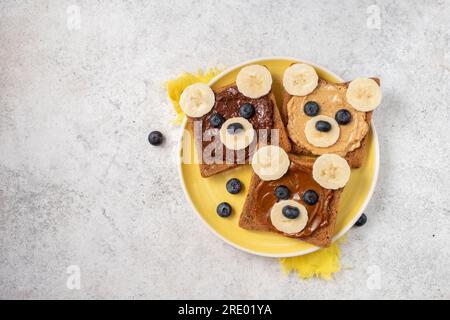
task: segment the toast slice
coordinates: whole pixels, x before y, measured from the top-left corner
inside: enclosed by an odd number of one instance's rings
[[[359,168],[363,164],[368,148],[368,141],[370,128],[372,119],[373,111],[365,112],[365,121],[369,127],[369,130],[366,135],[362,138],[360,142],[360,146],[352,151],[348,152],[344,157],[352,168]],[[284,90],[283,97],[283,103],[281,111],[283,122],[287,128],[289,122],[288,109],[288,104],[293,96],[288,93]],[[296,144],[292,140],[291,142],[292,152],[296,154],[307,155],[313,155],[309,150]],[[344,82],[346,83],[332,84],[341,88],[347,89],[350,82]],[[374,80],[380,85],[380,80],[377,78],[371,78]],[[320,78],[319,82],[328,82],[325,80]]]
[[[242,165],[242,163],[237,163],[237,161],[230,163],[225,162],[208,164],[203,161],[203,150],[204,146],[202,140],[202,136],[206,129],[203,126],[201,136],[194,128],[194,121],[201,120],[205,124],[210,115],[214,113],[218,104],[225,103],[222,101],[217,101],[211,112],[201,118],[188,118],[187,123],[187,128],[193,133],[195,144],[195,148],[197,153],[198,159],[202,159],[199,164],[201,176],[206,178],[225,171]],[[262,99],[269,99],[273,109],[270,129],[278,129],[279,137],[279,146],[283,148],[286,152],[290,152],[291,146],[286,129],[285,129],[277,103],[273,92],[270,92],[267,96],[256,99],[247,98],[238,92],[234,83],[214,91],[216,96],[226,90],[234,90],[234,93],[241,95],[242,104],[246,102],[253,102]],[[249,146],[246,149],[247,159],[245,160],[245,164],[249,163]],[[238,113],[239,109],[231,111],[235,114]],[[225,152],[234,152],[224,148]],[[232,108],[233,106],[227,105],[226,108]],[[257,141],[257,148],[260,143]],[[216,139],[220,139],[217,136]]]
[[[240,217],[239,226],[244,229],[262,231],[270,231],[301,240],[319,247],[327,247],[331,244],[335,229],[336,221],[341,194],[344,189],[334,190],[324,189],[315,182],[312,177],[312,170],[315,158],[311,157],[301,157],[293,154],[289,154],[291,165],[287,174],[278,180],[269,182],[263,181],[254,173],[252,177],[247,197]],[[273,194],[275,188],[280,185],[286,185],[290,190],[292,198],[307,207],[309,219],[306,228],[301,233],[293,235],[283,233],[274,228],[270,220],[270,208],[278,201]],[[319,194],[319,202],[313,206],[306,205],[301,198],[303,193],[311,189],[315,191]],[[296,186],[292,186],[292,181],[295,181]],[[320,219],[321,223],[317,223],[316,219]],[[317,228],[313,229],[316,224],[320,225]]]

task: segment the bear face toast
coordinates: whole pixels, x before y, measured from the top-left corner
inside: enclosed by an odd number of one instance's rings
[[[256,169],[252,178],[248,195],[241,215],[239,225],[244,229],[275,232],[285,236],[299,239],[317,246],[326,247],[330,245],[334,234],[337,212],[342,191],[350,175],[350,168],[343,158],[336,155],[327,154],[316,160],[311,157],[300,157],[289,153],[290,163],[286,173],[280,178],[272,180],[263,180]]]
[[[278,144],[288,151],[290,150],[290,143],[277,106],[275,98],[271,90],[272,80],[270,73],[267,68],[257,65],[252,65],[242,69],[238,75],[235,83],[214,91],[204,84],[196,84],[185,89],[180,100],[180,105],[188,117],[187,126],[193,133],[198,158],[201,159],[199,166],[202,177],[208,177],[243,164],[248,164],[253,152],[261,145],[273,143]]]
[[[351,167],[356,168],[361,166],[367,151],[367,142],[373,110],[381,101],[381,92],[378,79],[371,79],[359,78],[352,82],[335,84],[319,78],[312,67],[302,64],[298,64],[286,69],[284,83],[285,88],[282,111],[283,120],[287,128],[289,137],[292,143],[293,153],[308,155],[321,155],[327,153],[333,153],[345,157]],[[295,77],[304,79],[304,85],[299,84]],[[298,68],[299,65],[307,67]]]

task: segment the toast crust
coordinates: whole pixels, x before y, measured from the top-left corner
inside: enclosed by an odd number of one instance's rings
[[[279,145],[287,152],[291,152],[291,144],[285,127],[281,118],[281,114],[277,105],[275,97],[273,92],[269,92],[269,98],[271,99],[274,110],[273,117],[273,129],[279,129]],[[202,177],[206,178],[236,167],[243,165],[243,164],[234,163],[230,164],[226,163],[220,163],[208,164],[201,162],[199,165],[200,172]],[[186,128],[193,133],[195,148],[197,153],[198,159],[202,159],[202,148],[201,137],[197,137],[194,128],[194,123],[195,119],[188,117]],[[234,82],[233,84],[222,87],[215,92],[219,93],[231,87],[235,86]]]
[[[369,131],[360,142],[360,146],[356,149],[347,153],[345,157],[351,168],[357,168],[361,167],[364,161],[366,155],[368,150]],[[281,110],[282,119],[285,126],[287,126],[288,122],[288,104],[293,96],[288,93],[284,89],[283,96],[283,102]],[[300,147],[291,141],[291,148],[292,152],[296,154],[307,155],[314,156],[309,150]],[[371,128],[372,115],[373,117],[373,111],[369,111],[371,112],[366,112],[366,122]],[[348,88],[349,82],[339,84]],[[380,80],[377,78],[371,78],[374,80],[380,85]]]
[[[304,237],[299,237],[295,235],[283,235],[301,240],[319,247],[327,247],[331,244],[334,233],[340,198],[343,189],[331,190],[331,199],[327,208],[323,208],[329,213],[328,225],[315,230],[311,235]],[[251,180],[248,192],[240,218],[239,225],[242,229],[261,231],[270,231],[280,233],[269,222],[265,223],[260,219],[258,219],[258,215],[263,213],[254,211],[257,200],[255,191],[261,180],[256,174],[253,174]],[[312,168],[315,158],[311,157],[302,157],[292,154],[288,154],[291,161],[310,170],[312,176]]]

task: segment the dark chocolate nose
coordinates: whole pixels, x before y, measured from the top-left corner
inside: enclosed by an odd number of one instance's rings
[[[320,120],[316,122],[315,126],[318,131],[323,132],[328,132],[332,129],[332,125],[328,122],[326,121]]]

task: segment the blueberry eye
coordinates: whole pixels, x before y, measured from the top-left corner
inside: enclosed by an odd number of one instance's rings
[[[212,115],[209,120],[210,124],[213,128],[220,128],[225,121],[225,118],[221,115],[217,113],[216,113]]]
[[[276,196],[278,200],[288,200],[290,196],[290,192],[288,188],[285,186],[278,186],[275,190],[275,196]]]
[[[313,190],[307,190],[303,195],[303,200],[306,204],[310,205],[314,205],[318,202],[319,198],[319,195]]]
[[[338,111],[335,116],[335,119],[339,125],[345,125],[351,122],[352,118],[352,116],[350,112],[346,109],[342,109]]]
[[[255,114],[255,108],[252,104],[248,103],[244,103],[240,108],[240,116],[246,119],[248,119],[252,118]]]
[[[304,113],[308,116],[313,117],[319,114],[320,111],[320,107],[318,103],[313,101],[308,101],[304,106]]]

